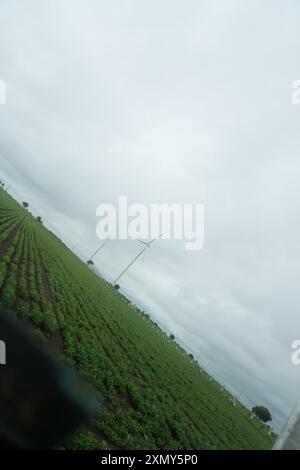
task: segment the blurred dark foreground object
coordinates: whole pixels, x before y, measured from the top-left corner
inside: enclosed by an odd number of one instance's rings
[[[51,449],[62,445],[66,437],[75,430],[77,426],[98,413],[99,405],[95,395],[75,374],[65,367],[57,363],[32,341],[29,335],[23,332],[17,324],[9,318],[9,312],[5,312],[0,307],[0,449]]]

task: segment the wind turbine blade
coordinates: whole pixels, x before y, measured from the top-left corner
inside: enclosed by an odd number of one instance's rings
[[[145,258],[145,255],[146,251],[144,251],[141,257],[141,261],[140,265],[142,266]]]
[[[137,241],[145,245],[148,245],[150,243],[146,242],[145,242],[141,240],[137,239]]]
[[[169,232],[163,232],[165,233],[161,233],[157,238],[155,238],[148,242],[148,246],[149,245],[155,241],[159,239],[164,235]]]

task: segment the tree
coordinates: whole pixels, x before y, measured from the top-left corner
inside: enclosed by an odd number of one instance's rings
[[[38,222],[43,223],[42,220],[43,219],[39,216],[36,217],[38,218],[36,218]]]
[[[192,354],[189,354],[189,356],[193,361],[194,358]]]
[[[88,265],[92,265],[93,267],[94,263],[92,260],[88,260],[87,263]]]
[[[119,284],[115,284],[114,287],[117,291],[118,290],[120,289],[120,285]]]
[[[175,340],[175,336],[172,334],[171,333],[170,338],[173,342]]]
[[[252,413],[256,413],[255,414],[259,419],[265,423],[269,422],[267,421],[272,421],[272,417],[270,412],[267,407],[261,406],[256,406],[252,408]]]
[[[22,204],[24,208],[28,208],[29,206],[29,204],[28,203],[24,201]]]

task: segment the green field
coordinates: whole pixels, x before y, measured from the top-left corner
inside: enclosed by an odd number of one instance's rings
[[[54,235],[9,196],[4,190],[0,188],[0,301],[16,313],[18,318],[43,340],[48,351],[71,366],[100,392],[104,400],[103,412],[97,419],[83,428],[65,444],[66,448],[77,449],[269,449],[274,441],[267,434],[267,429],[255,420],[249,421],[249,411],[240,404],[235,407],[229,402],[227,392],[221,392],[217,382],[209,382],[209,375],[201,373],[198,365],[145,315],[127,301],[110,285],[99,278]]]

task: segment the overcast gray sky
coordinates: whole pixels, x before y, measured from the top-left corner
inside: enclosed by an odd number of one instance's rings
[[[131,203],[204,203],[206,214],[204,250],[197,252],[187,252],[182,241],[158,241],[147,253],[142,266],[139,262],[122,281],[122,289],[146,308],[167,331],[171,332],[221,380],[234,391],[244,390],[246,404],[264,404],[270,407],[275,423],[281,425],[299,396],[300,368],[291,364],[291,342],[300,338],[299,297],[299,232],[299,144],[300,106],[291,105],[291,83],[300,78],[299,51],[300,3],[296,0],[113,0],[34,0],[2,0],[0,8],[0,79],[7,83],[7,104],[0,106],[0,151],[1,175],[11,186],[10,192],[21,200],[26,199],[85,260],[99,244],[96,238],[96,207],[103,202],[116,202],[119,195],[127,195]],[[97,260],[98,269],[109,279],[114,279],[141,248],[135,241],[115,241],[107,245]]]

